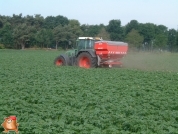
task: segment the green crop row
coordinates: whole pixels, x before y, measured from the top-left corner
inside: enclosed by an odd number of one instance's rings
[[[107,68],[88,69],[84,69],[76,67],[57,67],[53,65],[54,58],[58,55],[58,51],[31,51],[0,50],[0,123],[4,121],[4,117],[16,114],[18,123],[20,124],[19,129],[20,133],[29,134],[50,134],[48,133],[61,134],[178,134],[178,74],[175,72],[143,71],[121,68],[105,69]],[[0,127],[0,131],[3,131],[3,127]]]

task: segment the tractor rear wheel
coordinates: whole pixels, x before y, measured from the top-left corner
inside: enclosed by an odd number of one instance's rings
[[[54,64],[57,66],[65,66],[66,65],[66,61],[65,60],[62,56],[58,56],[54,61]]]
[[[97,58],[96,57],[92,57],[88,52],[84,52],[80,53],[77,59],[77,64],[79,67],[86,68],[93,68],[97,67]]]

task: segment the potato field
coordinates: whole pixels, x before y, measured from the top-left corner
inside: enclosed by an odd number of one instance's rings
[[[44,50],[0,50],[0,124],[3,123],[5,117],[12,115],[16,115],[20,134],[178,134],[178,54],[170,53],[130,53],[123,60],[124,64],[122,68],[107,68],[85,69],[74,67],[66,66],[58,67],[54,66],[53,61],[59,55],[60,51]],[[4,129],[0,125],[0,134]]]

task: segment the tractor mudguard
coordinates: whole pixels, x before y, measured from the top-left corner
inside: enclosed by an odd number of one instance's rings
[[[59,55],[62,56],[65,60],[66,61],[66,65],[69,65],[69,61],[70,63],[68,55],[64,54]]]
[[[87,52],[93,57],[97,57],[97,56],[94,50],[90,49],[92,50],[88,49],[89,50],[85,49],[81,49],[78,53],[77,56],[82,52]]]

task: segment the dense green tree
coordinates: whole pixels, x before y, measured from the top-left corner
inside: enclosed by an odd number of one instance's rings
[[[126,35],[125,41],[129,43],[129,47],[134,47],[141,48],[142,44],[144,39],[143,36],[141,36],[137,30],[133,29]]]
[[[34,47],[32,46],[38,47],[42,47],[43,49],[44,45],[48,46],[46,45],[48,41],[47,39],[49,39],[43,35],[46,35],[46,29],[43,28],[44,23],[44,19],[43,16],[42,16],[39,14],[35,14],[34,18],[33,16],[30,16],[28,15],[24,17],[24,20],[27,26],[32,27],[36,29],[37,33],[33,33],[30,37],[30,44],[26,45],[28,47]],[[38,41],[40,40],[36,37],[40,37],[38,36],[42,37],[41,36],[45,38],[44,40],[46,40],[46,43],[42,43]],[[41,33],[42,35],[40,36],[39,34]]]
[[[69,25],[68,23],[69,31],[71,34],[70,35],[70,39],[67,40],[70,42],[69,44],[74,46],[75,43],[77,38],[83,34],[82,30],[81,30],[79,21],[77,20],[71,19],[73,20],[69,20]]]
[[[55,42],[53,33],[51,29],[47,29],[47,31],[48,39],[49,39],[47,43],[46,42],[47,45],[47,49],[49,47],[51,47],[49,48],[54,47]]]
[[[68,25],[69,21],[68,18],[60,15],[59,15],[55,17],[53,16],[47,16],[44,21],[44,28],[51,29],[52,29],[58,26],[58,25],[65,26],[63,25]]]
[[[98,35],[96,36],[98,37],[102,37],[104,41],[105,40],[110,40],[110,34],[106,31],[107,30],[103,27],[100,31]]]
[[[2,23],[2,25],[4,25],[8,23],[11,24],[12,27],[12,17],[8,16],[4,16],[0,15],[0,19]],[[2,28],[2,27],[1,26],[1,28]]]
[[[151,23],[147,23],[145,24],[140,24],[139,30],[142,36],[143,34],[144,38],[144,42],[151,43],[152,39],[153,40],[155,36],[155,25]]]
[[[3,26],[3,23],[1,19],[0,20],[0,30]]]
[[[41,27],[42,28],[44,24],[45,19],[44,18],[44,17],[39,14],[35,14],[35,16],[34,17],[29,15],[25,16],[24,19],[25,23],[30,26]]]
[[[68,20],[68,18],[60,15],[56,16],[48,16],[45,18],[39,14],[32,15],[28,15],[23,17],[21,13],[17,15],[13,14],[12,16],[6,16],[0,15],[0,43],[7,48],[17,48],[17,44],[21,46],[21,48],[38,46],[36,47],[51,47],[60,45],[60,47],[67,48],[71,47],[71,44],[74,44],[77,37],[80,36],[93,36],[93,37],[97,36],[101,37],[105,40],[109,40],[122,41],[124,40],[129,42],[134,47],[139,47],[143,37],[143,47],[148,50],[156,48],[165,48],[171,51],[178,51],[178,34],[175,29],[168,30],[167,26],[161,25],[156,25],[152,23],[140,23],[136,20],[132,20],[124,26],[121,26],[121,21],[117,19],[115,20],[110,20],[108,25],[106,26],[102,24],[98,25],[91,25],[85,24],[81,25],[78,20]]]
[[[89,36],[93,37],[97,36],[97,33],[98,35],[100,31],[104,26],[102,24],[98,25],[89,25],[83,24],[81,27],[82,32],[83,30],[83,35],[81,36]]]
[[[13,48],[13,41],[12,28],[11,24],[7,22],[0,30],[0,44],[2,44],[7,48]]]
[[[61,15],[57,15],[59,16],[56,16],[56,25],[60,25],[58,24],[62,25],[62,26],[70,24],[69,23],[69,21],[67,17]]]
[[[119,20],[111,20],[110,19],[109,24],[107,27],[107,31],[111,33],[114,32],[112,33],[117,33],[122,32],[121,25],[121,21]]]
[[[56,50],[60,42],[60,47],[67,49],[71,43],[75,43],[76,40],[78,36],[80,36],[82,32],[79,26],[80,25],[78,21],[74,20],[70,20],[69,24],[67,25],[63,25],[65,26],[60,25],[53,29],[53,32],[56,43]]]
[[[126,36],[132,29],[138,30],[139,28],[139,24],[137,20],[132,20],[127,24],[126,24],[125,28],[125,32]]]
[[[144,23],[146,24],[141,23],[140,25],[139,23],[139,33],[144,37],[143,46],[144,44],[144,49],[151,50],[153,48],[153,44],[155,37],[155,25],[151,23]]]
[[[155,38],[154,44],[154,48],[160,48],[165,49],[166,48],[168,39],[166,35],[162,34],[157,34]]]
[[[33,16],[28,15],[24,17],[24,19],[25,23],[29,26],[31,26],[35,25],[35,20]]]
[[[88,32],[87,34],[89,27],[89,25],[88,24],[84,24],[80,26],[80,30],[81,29],[83,34],[81,35],[84,36],[88,36]]]
[[[47,47],[50,41],[50,38],[48,34],[48,31],[46,29],[42,29],[36,32],[38,33],[35,34],[35,38],[37,42],[41,45],[41,48],[44,48],[45,44]]]
[[[177,50],[175,51],[178,51],[178,31],[177,29],[176,38],[176,46]]]
[[[99,33],[100,29],[101,29],[99,25],[90,25],[90,26],[87,32],[88,34],[88,36],[94,37]]]
[[[56,49],[58,49],[58,47],[59,43],[63,44],[64,42],[67,43],[69,42],[71,35],[71,33],[69,31],[69,26],[68,25],[62,26],[63,25],[59,25],[53,29],[54,38],[56,43]],[[63,45],[60,46],[63,47]]]
[[[124,37],[123,32],[124,34],[123,29],[121,26],[121,21],[119,20],[110,20],[109,23],[108,27],[107,25],[107,30],[110,34],[110,39],[113,40],[118,41],[123,40],[123,35]]]
[[[153,47],[155,48],[166,49],[166,48],[168,44],[168,31],[166,26],[162,25],[157,25],[159,26],[155,25],[155,36],[153,41],[152,42]]]
[[[110,32],[110,39],[113,41],[121,41],[122,38],[121,38],[120,34],[112,32],[111,34]]]
[[[169,49],[170,51],[174,51],[174,49],[176,46],[176,30],[174,29],[170,29],[168,32],[168,43]]]
[[[13,14],[12,19],[11,17],[10,22],[12,26],[13,27],[14,27],[18,25],[23,23],[24,22],[24,18],[22,17],[22,13],[21,13],[18,15]]]
[[[29,26],[25,23],[24,23],[22,24],[21,24],[15,27],[13,31],[13,35],[14,41],[16,44],[20,44],[21,45],[21,49],[25,49],[25,45],[31,42],[30,41],[31,36],[33,36],[35,32],[36,28],[35,30],[34,26]]]
[[[155,24],[155,34],[162,34],[167,35],[168,31],[168,28],[167,27],[163,25],[160,25],[156,26]]]
[[[53,16],[47,16],[44,21],[44,26],[43,27],[48,29],[52,29],[56,27],[57,25],[56,24],[55,17]]]
[[[36,27],[36,29],[38,29],[42,28],[44,24],[44,20],[43,16],[39,15],[41,14],[36,14],[34,18],[34,25],[31,25]]]

